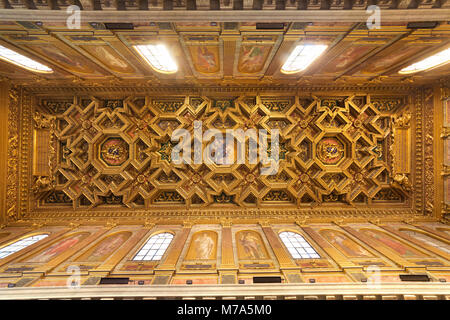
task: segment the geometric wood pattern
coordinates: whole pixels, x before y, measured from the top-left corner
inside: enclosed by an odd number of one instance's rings
[[[50,175],[35,175],[33,188],[37,207],[68,207],[77,208],[113,207],[146,208],[160,206],[206,207],[210,206],[251,207],[277,206],[294,207],[402,204],[409,198],[411,191],[409,171],[393,172],[395,143],[394,128],[402,125],[408,115],[396,116],[406,108],[405,98],[372,95],[330,96],[289,96],[243,95],[226,97],[196,96],[132,96],[119,98],[73,97],[61,99],[42,98],[36,108],[35,127],[50,129],[52,155],[48,163]],[[193,121],[202,121],[203,130],[216,129],[223,133],[228,129],[266,129],[270,135],[272,128],[280,131],[279,153],[280,165],[276,175],[262,175],[260,171],[261,163],[251,165],[247,156],[245,164],[220,165],[214,164],[173,164],[171,152],[176,143],[169,140],[174,129],[184,128],[193,134]],[[204,149],[211,142],[203,140]]]

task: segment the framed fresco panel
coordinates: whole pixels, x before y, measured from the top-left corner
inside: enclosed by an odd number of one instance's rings
[[[103,262],[121,246],[128,240],[132,233],[130,232],[120,232],[112,235],[108,236],[102,240],[96,245],[90,249],[77,259],[76,261],[91,262]]]
[[[268,259],[269,257],[266,249],[262,239],[259,233],[255,231],[247,230],[237,232],[236,236],[236,240],[238,252],[238,256],[240,260],[255,260]]]
[[[193,45],[188,47],[191,55],[192,62],[197,72],[209,74],[212,73],[216,73],[220,71],[220,62],[219,47],[216,45]]]
[[[49,261],[55,257],[79,243],[88,236],[91,234],[88,232],[81,232],[67,236],[60,240],[55,242],[39,253],[25,260],[25,262],[36,263],[45,263]]]
[[[427,255],[412,247],[406,244],[401,241],[396,239],[384,232],[378,230],[368,229],[361,229],[360,232],[374,239],[399,255],[404,258],[422,258],[427,256]]]
[[[405,229],[401,228],[399,231],[406,234],[411,237],[415,238],[430,246],[437,248],[443,251],[448,254],[450,254],[450,244],[442,241],[424,232],[416,230],[410,229]]]
[[[210,260],[216,258],[217,250],[217,233],[213,231],[202,231],[194,234],[192,238],[190,246],[187,254],[184,260]]]
[[[241,48],[238,65],[238,71],[242,73],[255,73],[260,72],[263,68],[270,52],[272,48],[272,45],[242,45]]]
[[[370,252],[365,249],[360,245],[343,233],[339,231],[335,230],[322,230],[320,233],[327,241],[335,247],[348,258],[365,258],[374,257]]]

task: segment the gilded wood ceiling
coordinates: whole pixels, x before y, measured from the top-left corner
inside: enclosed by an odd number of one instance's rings
[[[408,208],[411,204],[412,181],[411,168],[410,102],[407,96],[365,95],[326,96],[262,95],[216,96],[126,96],[111,98],[81,96],[61,98],[39,98],[33,111],[34,147],[32,189],[34,200],[32,206],[36,209],[149,208],[168,207],[193,208],[220,207],[243,208],[270,207],[297,208],[359,206]],[[183,128],[193,134],[195,121],[202,121],[203,130],[216,129],[224,133],[229,129],[251,129],[280,130],[279,153],[279,169],[275,175],[261,175],[261,163],[250,164],[247,158],[244,164],[221,165],[210,163],[175,164],[170,154],[176,143],[171,141],[173,130]],[[203,138],[204,148],[212,142]]]
[[[49,23],[39,24],[34,23],[2,22],[0,26],[0,44],[22,53],[50,66],[56,71],[51,75],[34,74],[0,61],[0,76],[17,80],[52,81],[96,82],[141,80],[153,85],[160,84],[276,84],[280,85],[334,83],[407,83],[428,81],[450,75],[450,65],[408,76],[397,74],[400,69],[424,57],[448,47],[450,40],[450,25],[445,21],[433,29],[408,29],[405,24],[384,23],[381,29],[367,30],[365,23],[285,23],[283,30],[256,30],[256,23],[216,23],[212,22],[190,23],[185,22],[169,23],[135,23],[134,30],[106,30],[102,23],[83,24],[79,30],[69,30],[63,25]],[[305,41],[329,45],[325,53],[303,72],[287,75],[280,72],[280,68],[296,45]],[[144,62],[132,45],[165,42],[179,67],[179,71],[172,75],[158,73]]]

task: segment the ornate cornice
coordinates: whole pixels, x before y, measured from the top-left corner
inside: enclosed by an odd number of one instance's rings
[[[407,84],[367,84],[363,85],[351,84],[327,84],[319,85],[315,84],[307,85],[247,85],[243,84],[239,85],[220,85],[210,84],[188,85],[150,85],[146,83],[139,83],[122,85],[98,86],[100,84],[88,82],[84,85],[65,86],[48,84],[42,85],[33,85],[21,84],[26,92],[44,94],[49,93],[80,94],[93,94],[112,93],[119,94],[124,93],[128,94],[137,93],[141,94],[150,93],[192,94],[201,94],[205,92],[226,93],[256,93],[260,92],[301,93],[308,94],[309,92],[332,91],[339,91],[352,92],[356,91],[379,92],[387,92],[406,93],[418,87]]]
[[[111,210],[78,210],[74,211],[54,210],[37,211],[27,215],[24,219],[62,219],[71,218],[75,219],[92,218],[125,218],[129,217],[138,218],[182,218],[186,217],[198,219],[216,219],[220,221],[231,218],[236,219],[292,219],[297,220],[302,219],[305,215],[309,215],[315,218],[320,217],[333,219],[340,218],[348,218],[363,217],[369,219],[380,217],[388,218],[406,216],[411,217],[415,210],[405,208],[391,209],[387,208],[373,209],[369,208],[361,209],[352,208],[308,209],[266,208],[244,209],[213,208],[195,209],[175,209],[168,207],[160,208],[141,210],[118,210],[112,213]]]

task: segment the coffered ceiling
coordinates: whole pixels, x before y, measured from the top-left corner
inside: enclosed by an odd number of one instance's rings
[[[364,207],[369,204],[372,208],[408,208],[411,204],[410,162],[411,157],[409,100],[406,95],[394,97],[385,95],[289,96],[257,95],[229,97],[184,96],[103,98],[89,97],[39,98],[34,115],[33,206],[35,210],[113,208],[157,209],[162,207],[203,208],[214,206],[258,208],[263,207],[301,208],[326,207]],[[174,130],[182,128],[190,131],[195,142],[194,121],[202,121],[203,131],[214,129],[223,132],[229,129],[251,129],[280,130],[279,153],[279,167],[275,175],[264,175],[261,170],[262,163],[251,164],[247,158],[244,163],[225,165],[210,163],[175,164],[172,158],[172,151],[176,143],[170,140]],[[203,150],[212,143],[207,140],[203,140]],[[399,157],[396,150],[403,152]],[[224,145],[223,152],[229,148]]]

